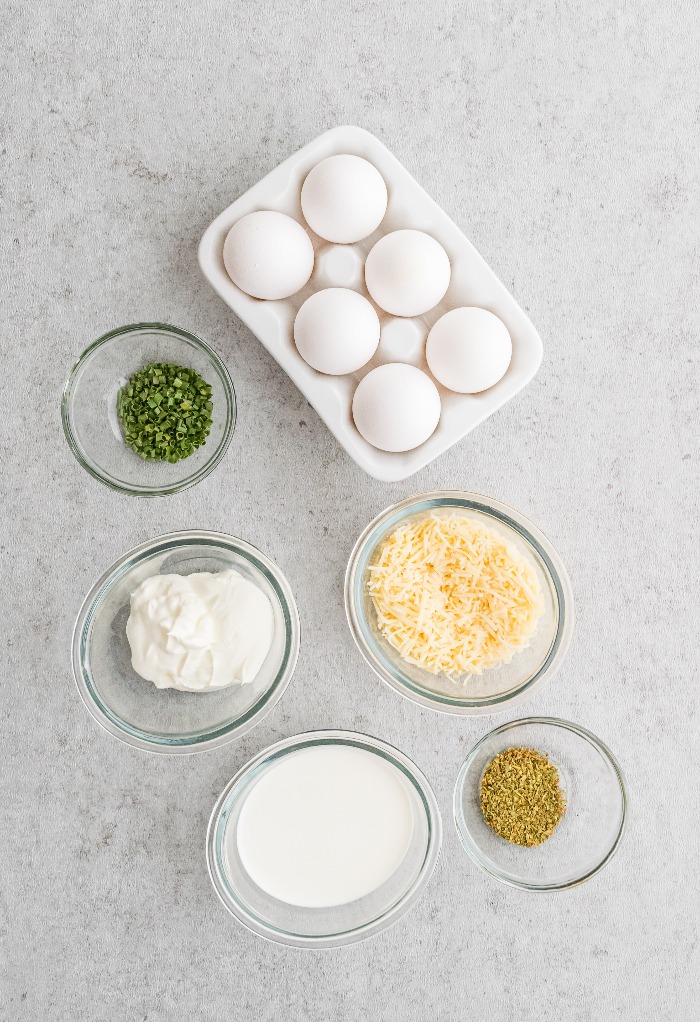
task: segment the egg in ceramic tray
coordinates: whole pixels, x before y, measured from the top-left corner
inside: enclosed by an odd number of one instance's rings
[[[454,224],[378,140],[360,128],[335,128],[293,155],[224,211],[205,233],[200,246],[200,263],[207,278],[285,369],[354,460],[371,475],[386,482],[406,478],[446,450],[522,388],[538,370],[542,351],[540,339],[526,315]]]

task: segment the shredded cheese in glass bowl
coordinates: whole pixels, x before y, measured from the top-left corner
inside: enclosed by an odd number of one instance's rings
[[[534,565],[502,535],[474,519],[455,514],[444,516],[434,513],[422,520],[400,526],[382,545],[377,562],[371,565],[368,586],[381,632],[404,660],[435,674],[474,675],[510,662],[515,653],[528,645],[545,610],[541,588]]]
[[[570,585],[562,562],[543,534],[518,512],[489,498],[461,491],[436,491],[407,499],[385,511],[367,527],[355,546],[347,571],[345,593],[349,626],[364,658],[385,682],[411,700],[447,713],[476,714],[500,711],[525,697],[560,666],[573,630],[573,605]]]

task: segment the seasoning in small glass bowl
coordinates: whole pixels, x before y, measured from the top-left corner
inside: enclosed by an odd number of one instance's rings
[[[548,756],[530,748],[510,747],[494,757],[484,772],[480,787],[480,806],[485,822],[499,836],[512,843],[527,847],[539,845],[553,834],[566,809],[566,800],[561,788],[558,770],[549,760]]]
[[[222,459],[230,442],[236,422],[236,398],[231,378],[222,360],[204,341],[179,328],[156,323],[141,323],[119,328],[102,336],[87,348],[69,374],[62,396],[62,420],[67,443],[80,464],[95,478],[116,491],[139,496],[159,496],[178,492],[204,479]]]
[[[507,722],[486,735],[472,748],[459,771],[454,793],[454,820],[464,851],[489,875],[507,885],[533,891],[555,891],[577,886],[594,876],[611,860],[622,840],[627,814],[627,792],[620,765],[605,744],[584,728],[567,721],[541,716]]]

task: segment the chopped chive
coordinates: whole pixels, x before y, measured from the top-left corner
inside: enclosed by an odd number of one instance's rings
[[[212,423],[212,388],[193,370],[170,363],[152,363],[133,375],[117,395],[117,412],[122,425],[125,444],[141,457],[150,460],[164,460],[172,464],[190,455],[205,443]]]

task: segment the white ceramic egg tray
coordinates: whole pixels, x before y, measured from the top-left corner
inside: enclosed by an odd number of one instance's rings
[[[387,482],[405,479],[439,456],[520,391],[533,378],[541,363],[543,343],[526,314],[456,225],[377,138],[360,127],[344,126],[327,131],[286,160],[224,210],[207,229],[199,246],[199,262],[206,279],[284,369],[354,461],[372,477]],[[430,327],[444,313],[459,306],[479,306],[492,312],[505,322],[513,342],[513,357],[505,376],[493,388],[476,395],[460,395],[449,391],[436,382],[442,401],[442,415],[435,433],[419,447],[406,453],[386,453],[371,446],[354,427],[351,410],[352,398],[360,379],[378,365],[388,362],[409,362],[431,375],[425,359],[425,343]],[[442,301],[425,315],[408,319],[395,318],[376,307],[381,323],[381,340],[374,357],[357,373],[340,377],[325,376],[311,368],[298,353],[293,338],[293,323],[300,305],[315,291],[329,287],[350,287],[370,299],[364,283],[364,264],[367,253],[381,236],[402,228],[414,228],[432,235],[445,249],[452,263],[451,283]],[[294,218],[306,228],[315,249],[315,265],[310,279],[304,288],[288,299],[273,301],[255,299],[242,292],[227,275],[223,261],[223,242],[232,225],[247,213],[264,209],[277,210]],[[344,153],[365,157],[381,172],[388,189],[388,209],[376,232],[357,244],[339,245],[323,240],[308,228],[301,211],[300,190],[307,173],[323,158]]]

